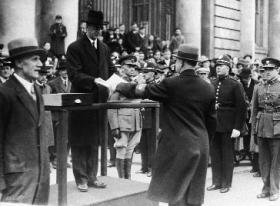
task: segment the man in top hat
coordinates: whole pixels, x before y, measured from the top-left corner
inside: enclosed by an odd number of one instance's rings
[[[160,101],[162,105],[161,127],[162,131],[160,137],[154,163],[152,170],[152,178],[147,196],[154,201],[167,202],[171,206],[185,206],[202,205],[204,198],[204,190],[208,160],[209,146],[209,138],[215,130],[216,119],[215,116],[215,97],[213,87],[195,75],[194,69],[198,59],[198,49],[186,44],[181,44],[178,53],[176,56],[176,70],[180,75],[173,78],[167,78],[158,84],[137,85],[123,83],[118,85],[116,90],[126,96],[131,96]]]
[[[50,29],[51,45],[51,50],[56,57],[59,58],[63,55],[65,55],[65,39],[67,35],[67,30],[65,25],[63,25],[62,20],[62,16],[60,15],[56,15],[55,19],[55,23],[51,25]]]
[[[0,89],[0,182],[0,193],[2,193],[1,201],[6,202],[17,202],[29,204],[42,205],[48,205],[49,189],[49,171],[48,140],[43,132],[44,118],[44,107],[42,97],[38,87],[33,83],[39,76],[39,71],[42,66],[41,60],[46,54],[44,50],[39,48],[36,40],[28,38],[19,38],[8,43],[8,47],[10,56],[7,60],[12,61],[15,72],[4,84]]]
[[[9,61],[4,60],[0,59],[0,85],[4,84],[9,78],[12,72],[11,69],[11,62]]]
[[[264,184],[262,191],[256,198],[264,198],[269,197],[270,202],[279,199],[280,165],[280,103],[280,80],[278,72],[278,69],[280,65],[280,61],[278,59],[270,58],[266,58],[262,60],[264,72],[264,78],[266,81],[256,86],[253,93],[252,102],[252,131],[255,136],[255,141],[259,147],[259,159],[261,176]]]
[[[103,25],[103,13],[100,11],[96,11],[90,10],[88,14],[87,23],[87,32],[82,38],[70,44],[66,53],[68,74],[69,78],[72,83],[71,92],[78,93],[94,93],[99,102],[103,102],[107,101],[108,91],[107,93],[107,88],[95,85],[95,78],[101,77],[103,79],[107,79],[111,72],[108,68],[113,68],[110,58],[110,52],[107,46],[99,40],[97,38],[100,34],[101,29]],[[69,116],[69,140],[71,148],[73,171],[78,188],[81,191],[87,191],[89,186],[100,188],[106,187],[105,184],[97,180],[96,176],[98,167],[98,148],[99,140],[104,136],[100,133],[105,129],[102,128],[102,122],[103,112],[95,111],[74,111]]]
[[[217,112],[217,126],[215,135],[211,141],[210,148],[212,171],[212,185],[206,189],[209,191],[220,189],[221,194],[228,192],[232,184],[232,180],[234,161],[234,138],[240,137],[240,132],[244,125],[246,117],[246,108],[244,92],[242,85],[236,80],[229,78],[229,73],[231,66],[231,60],[228,55],[221,55],[216,62],[216,67],[218,78],[213,83],[216,93],[216,98],[215,105]]]

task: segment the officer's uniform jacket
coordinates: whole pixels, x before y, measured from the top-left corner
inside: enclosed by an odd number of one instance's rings
[[[242,85],[236,80],[227,76],[222,78],[217,78],[213,83],[216,93],[216,99],[217,121],[217,125],[216,132],[230,132],[234,129],[241,131],[245,123],[246,115],[246,110],[245,93]]]
[[[108,118],[111,130],[116,129],[120,129],[121,132],[133,132],[140,131],[142,128],[142,120],[141,116],[140,109],[126,108],[122,108],[120,109],[112,109],[108,110]],[[121,101],[128,100],[127,98],[122,95],[119,94],[121,93],[116,92],[111,95],[110,100],[112,101],[117,100]],[[133,101],[140,101],[138,100],[130,100]]]
[[[279,76],[271,81],[265,83],[261,83],[255,87],[253,94],[252,101],[252,117],[251,115],[253,133],[259,137],[268,138],[280,138],[280,81]]]

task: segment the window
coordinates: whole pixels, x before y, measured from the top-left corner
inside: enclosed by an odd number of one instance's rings
[[[265,46],[263,44],[263,36],[264,30],[263,32],[264,25],[263,27],[264,19],[264,0],[255,0],[255,33],[255,42],[257,46],[261,47]]]

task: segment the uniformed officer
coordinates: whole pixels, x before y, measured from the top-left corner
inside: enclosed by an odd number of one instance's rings
[[[229,77],[229,73],[231,66],[231,58],[227,55],[222,55],[216,62],[216,67],[218,79],[213,82],[215,88],[216,94],[217,125],[216,132],[214,137],[211,141],[210,148],[210,152],[212,164],[212,185],[206,189],[209,191],[220,189],[220,193],[224,193],[228,192],[230,187],[231,188],[234,163],[234,138],[239,137],[241,129],[244,125],[246,117],[246,108],[244,92],[242,85],[237,81]]]
[[[269,200],[274,201],[279,198],[280,166],[280,79],[278,73],[278,68],[280,65],[280,61],[276,59],[270,58],[266,58],[262,60],[264,70],[264,78],[267,80],[255,87],[252,99],[252,125],[253,131],[256,137],[257,142],[259,146],[259,159],[261,174],[264,185],[261,193],[256,198],[264,198],[269,197]]]

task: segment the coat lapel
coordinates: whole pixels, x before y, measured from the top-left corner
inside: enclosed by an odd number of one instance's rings
[[[94,60],[96,64],[98,64],[97,53],[96,53],[97,51],[96,50],[91,44],[89,40],[85,34],[83,38],[83,43],[86,51],[92,58]]]
[[[37,105],[36,105],[37,107],[36,108],[39,113],[39,117],[38,126],[41,126],[43,122],[44,118],[44,105],[40,90],[40,88],[36,85],[34,86],[37,100]]]
[[[12,75],[10,78],[12,83],[14,87],[17,92],[17,95],[19,100],[28,111],[35,121],[37,121],[38,115],[36,104],[34,100],[33,100],[31,96],[16,78]]]
[[[104,63],[105,59],[104,61],[105,53],[104,48],[100,41],[98,39],[97,42],[99,55],[100,59],[99,57],[99,64],[98,71],[99,69],[99,74],[102,78],[106,78],[106,74],[105,76],[104,71],[105,73],[104,68]]]

